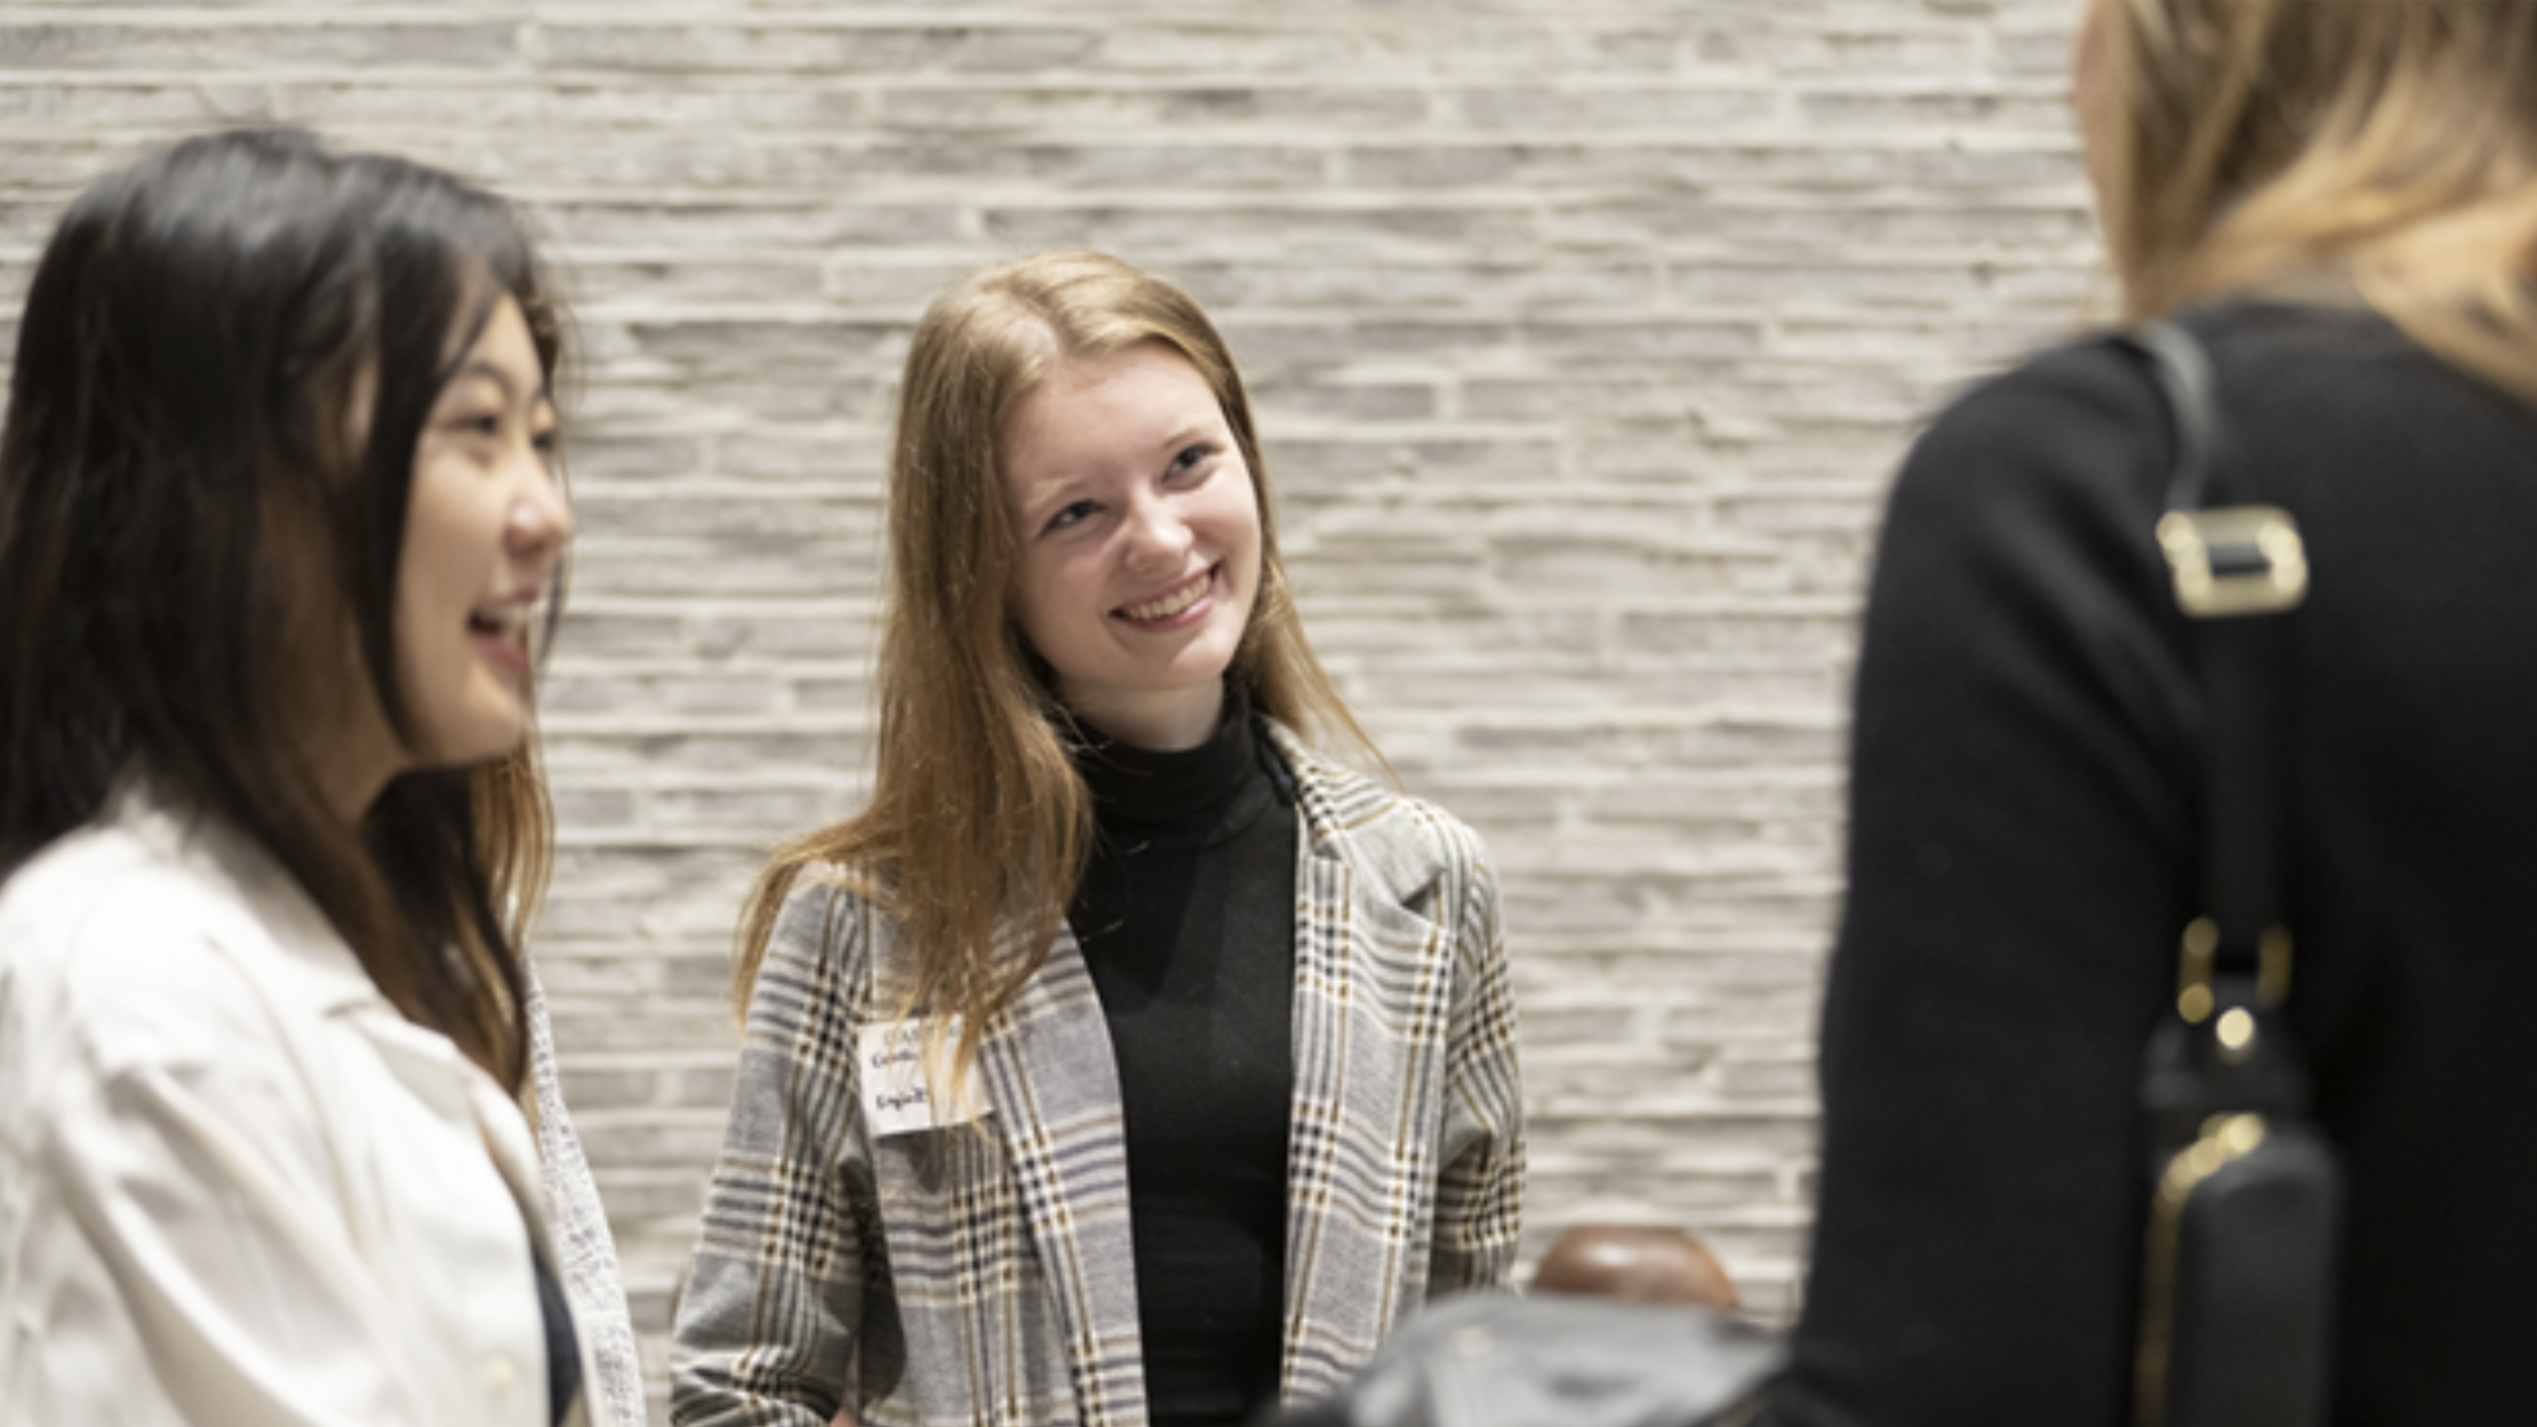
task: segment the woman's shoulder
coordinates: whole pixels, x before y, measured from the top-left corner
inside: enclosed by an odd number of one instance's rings
[[[2125,448],[2138,443],[2144,430],[2155,431],[2159,397],[2144,356],[2130,348],[2114,330],[2081,334],[2043,348],[2004,368],[1970,382],[1941,408],[1915,446],[1915,457],[1939,452],[1960,465],[1965,457],[2025,448],[2102,450],[2109,437]]]
[[[2369,446],[2394,443],[2376,456],[2411,466],[2426,454],[2415,442],[2433,431],[2450,444],[2439,459],[2453,465],[2485,455],[2525,468],[2537,422],[2537,407],[2432,352],[2386,316],[2355,306],[2248,301],[2187,312],[2177,323],[2200,340],[2214,368],[2216,398],[2233,429],[2263,454],[2297,452],[2296,464],[2335,472]]]
[[[841,919],[856,916],[873,904],[861,878],[849,869],[827,861],[809,861],[797,868],[784,892],[777,920],[777,934],[814,935]]]
[[[1295,779],[1297,809],[1315,846],[1365,869],[1385,873],[1405,887],[1426,885],[1440,871],[1488,870],[1488,854],[1478,833],[1441,805],[1413,795],[1327,757],[1281,723],[1264,719],[1272,740]]]
[[[181,944],[203,941],[204,888],[122,830],[91,825],[61,837],[42,849],[0,886],[0,1001],[13,1010],[41,1003],[45,1019],[83,1016],[89,1006],[111,1007],[125,1000],[116,990],[165,986],[165,975],[186,976],[196,958],[185,955]]]
[[[182,977],[193,959],[172,954],[184,944],[270,940],[249,890],[239,886],[217,858],[172,823],[105,819],[75,830],[49,844],[0,886],[0,952],[13,968],[81,980],[114,979],[139,969],[132,963],[146,960],[153,971]]]
[[[863,871],[828,860],[812,860],[799,865],[784,893],[766,948],[769,962],[780,960],[835,966],[857,966],[872,954],[873,941],[888,942],[891,922],[875,883]]]
[[[278,1045],[274,1017],[303,1009],[313,1024],[336,999],[376,997],[366,977],[324,926],[302,926],[315,909],[273,904],[201,845],[168,840],[166,830],[108,821],[66,835],[25,864],[0,889],[0,1026],[0,1041],[107,1077],[218,1065],[235,1069]]]
[[[2170,422],[2147,358],[2107,331],[2069,339],[1970,384],[1945,404],[1913,444],[1888,494],[1879,540],[1878,583],[1888,595],[1903,593],[1881,574],[1898,559],[1971,560],[1982,569],[1956,571],[1985,585],[1994,578],[2054,583],[2076,555],[2088,566],[2121,569],[2127,577],[2156,563],[2154,528],[2172,462]]]
[[[2237,495],[2294,500],[2318,486],[2339,484],[2367,451],[2386,461],[2406,462],[2423,430],[2438,429],[2455,446],[2449,466],[2477,466],[2485,455],[2525,462],[2537,412],[2434,356],[2384,317],[2353,305],[2240,297],[2176,313],[2171,321],[2197,341],[2209,366],[2211,399],[2227,427],[2228,467],[2245,487]],[[2146,354],[2109,329],[2067,340],[1971,385],[1949,402],[1915,444],[1890,497],[1889,522],[1924,535],[1960,534],[1991,544],[2003,533],[2049,542],[2089,537],[2111,522],[2140,539],[2164,504],[2174,455],[2174,417]]]
[[[1944,407],[1938,421],[1999,419],[2032,414],[2038,406],[2092,408],[2109,404],[2129,410],[2157,398],[2148,358],[2124,326],[2108,325],[2080,330],[2049,341],[1968,383]],[[2396,327],[2367,309],[2239,298],[2219,301],[2172,314],[2166,321],[2189,332],[2215,360],[2230,368],[2248,368],[2259,361],[2276,366],[2344,363],[2423,355]],[[2232,376],[2261,379],[2262,374],[2240,369]]]
[[[1904,479],[1928,482],[1937,466],[1951,485],[1981,480],[1985,472],[2028,485],[2054,478],[2138,477],[2146,464],[2167,458],[2172,422],[2149,357],[2114,328],[2074,335],[1969,384],[1943,407],[1916,445]],[[2214,372],[2214,393],[2235,424],[2256,423],[2288,411],[2301,423],[2376,420],[2377,408],[2418,398],[2424,387],[2467,387],[2474,383],[2432,357],[2381,316],[2355,307],[2236,298],[2178,313],[2171,320],[2197,341]]]
[[[50,948],[76,936],[95,914],[117,908],[145,913],[155,909],[113,895],[122,885],[167,880],[177,871],[130,831],[109,824],[91,823],[47,843],[0,884],[0,924],[12,933],[0,946],[0,950],[21,958],[33,947]]]

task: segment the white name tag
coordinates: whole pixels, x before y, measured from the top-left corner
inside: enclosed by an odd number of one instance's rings
[[[930,1076],[923,1062],[925,1030],[918,1022],[897,1022],[861,1027],[857,1035],[857,1058],[863,1112],[871,1135],[879,1138],[971,1122],[990,1112],[981,1097],[978,1070],[974,1067],[965,1081],[960,1105],[945,1106],[935,1091],[947,1089],[950,1080],[948,1060],[962,1028],[956,1016],[947,1028],[941,1066]]]

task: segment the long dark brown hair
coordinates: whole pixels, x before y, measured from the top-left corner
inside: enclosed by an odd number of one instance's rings
[[[119,780],[140,776],[160,796],[225,817],[269,851],[312,897],[386,996],[410,1019],[440,1031],[514,1093],[523,1081],[526,1038],[517,932],[541,897],[550,843],[548,809],[531,748],[486,766],[409,772],[392,780],[354,828],[329,804],[308,754],[309,737],[365,694],[415,747],[392,623],[415,447],[438,393],[503,296],[518,300],[550,380],[562,353],[561,328],[521,222],[507,204],[442,172],[380,155],[336,155],[297,131],[240,131],[187,140],[95,184],[71,204],[43,253],[24,308],[0,449],[0,876],[99,813]]]

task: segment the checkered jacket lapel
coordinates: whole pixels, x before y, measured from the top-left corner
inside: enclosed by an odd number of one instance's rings
[[[1146,1420],[1118,1084],[1106,1024],[1074,937],[1064,931],[1013,1005],[986,1030],[978,1070],[992,1114],[983,1134],[963,1128],[872,1138],[856,1107],[853,1028],[889,1015],[875,972],[890,963],[890,923],[847,891],[805,884],[788,901],[754,994],[730,1127],[676,1334],[675,1421],[822,1424],[859,1375],[867,1427],[1143,1426]],[[1335,1389],[1402,1316],[1437,1292],[1505,1282],[1516,1245],[1522,1158],[1512,1013],[1497,930],[1495,885],[1476,837],[1448,816],[1328,764],[1274,725],[1271,735],[1297,777],[1300,827],[1284,1385],[1290,1401]]]
[[[1145,1408],[1120,1088],[1102,1009],[1073,932],[1062,928],[1051,953],[991,1034],[980,1060],[997,1130],[1005,1146],[1021,1212],[1056,1305],[1076,1405],[1085,1424],[1143,1423]]]
[[[1336,1390],[1399,1319],[1435,1295],[1505,1283],[1519,1233],[1522,1143],[1513,1012],[1498,933],[1496,888],[1477,836],[1442,812],[1326,763],[1287,731],[1272,725],[1272,737],[1298,775],[1300,836],[1294,1029],[1295,1097],[1290,1125],[1285,1396],[1300,1401]]]

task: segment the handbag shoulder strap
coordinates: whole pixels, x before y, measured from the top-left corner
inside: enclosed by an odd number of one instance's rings
[[[2175,426],[2176,455],[2157,535],[2177,604],[2190,621],[2208,718],[2197,917],[2185,930],[2177,1011],[2190,1023],[2202,1023],[2220,1008],[2222,979],[2250,978],[2258,1004],[2275,1007],[2288,993],[2292,943],[2284,914],[2285,690],[2290,652],[2289,614],[2306,598],[2308,569],[2298,525],[2287,509],[2258,503],[2212,504],[2215,488],[2229,476],[2229,435],[2210,358],[2194,335],[2171,321],[2148,321],[2123,337],[2147,358]]]
[[[2232,452],[2211,362],[2193,335],[2175,324],[2149,323],[2128,337],[2147,356],[2176,426],[2176,458],[2157,534],[2206,699],[2198,914],[2184,931],[2174,1012],[2157,1021],[2143,1055],[2140,1098],[2152,1154],[2135,1369],[2134,1421],[2144,1427],[2323,1423],[2329,1383],[2342,1180],[2332,1148],[2307,1118],[2311,1084],[2286,1014],[2292,944],[2285,913],[2287,698],[2293,612],[2306,597],[2306,552],[2291,514],[2273,505],[2215,503],[2215,490],[2250,465]]]

